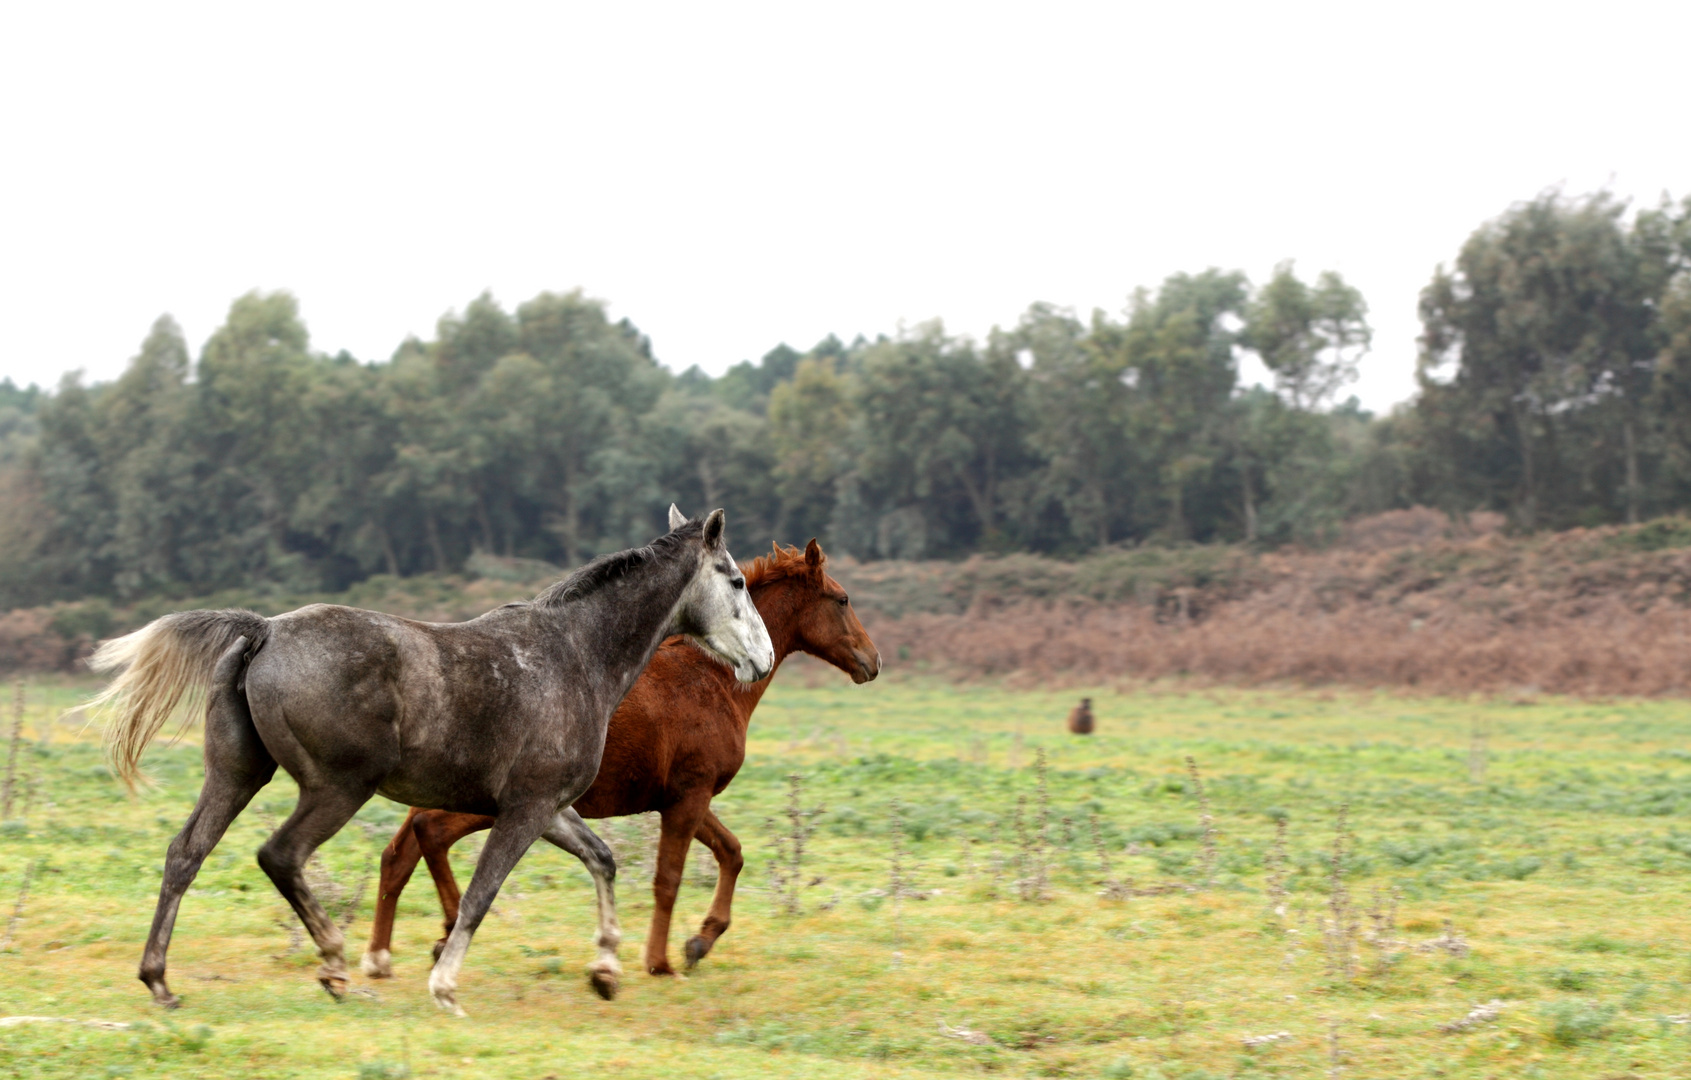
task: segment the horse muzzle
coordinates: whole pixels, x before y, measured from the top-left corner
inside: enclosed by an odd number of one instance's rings
[[[877,650],[871,654],[867,654],[860,650],[853,649],[852,653],[856,668],[850,673],[853,683],[859,685],[872,681],[877,677],[881,669],[881,657]]]
[[[762,664],[755,660],[748,658],[732,666],[737,680],[743,683],[755,683],[769,676],[773,669],[773,661],[772,656],[768,661]]]

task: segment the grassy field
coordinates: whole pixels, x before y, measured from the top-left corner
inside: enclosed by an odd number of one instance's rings
[[[1691,918],[1684,902],[1691,879],[1691,718],[1683,701],[1459,701],[1388,696],[1167,688],[1093,692],[1100,733],[1084,740],[1061,731],[1074,696],[890,677],[864,688],[803,668],[786,672],[755,717],[748,766],[716,805],[749,856],[733,928],[690,979],[654,980],[636,972],[649,904],[649,821],[599,822],[620,851],[627,982],[619,1001],[593,999],[579,973],[591,956],[591,887],[578,864],[542,844],[520,865],[471,950],[459,991],[468,1020],[437,1013],[424,987],[438,920],[426,879],[415,881],[401,905],[393,981],[364,981],[342,1005],[324,996],[284,906],[252,860],[266,824],[292,807],[291,782],[278,778],[233,827],[184,903],[170,960],[181,1011],[158,1012],[134,976],[166,846],[194,799],[201,773],[192,737],[148,756],[158,788],[132,799],[104,773],[96,743],[48,714],[87,689],[70,683],[31,687],[11,820],[0,826],[0,1014],[118,1022],[124,1029],[47,1022],[0,1027],[0,1077],[579,1077],[910,1077],[974,1073],[1090,1077],[1680,1077],[1691,1075]],[[371,894],[350,905],[401,810],[375,802],[323,851],[323,870],[349,913],[354,958],[368,929]],[[805,851],[796,915],[784,914],[769,871],[796,772],[801,810],[823,807]],[[672,956],[706,907],[711,877],[697,861],[682,891]],[[1453,1033],[1439,1029],[1496,1000],[1495,1016]],[[475,842],[458,852],[467,877]]]

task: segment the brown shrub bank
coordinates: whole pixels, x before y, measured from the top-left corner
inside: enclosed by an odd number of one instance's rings
[[[1410,687],[1440,693],[1541,691],[1588,695],[1659,695],[1691,692],[1691,524],[1681,519],[1516,539],[1500,535],[1495,519],[1457,528],[1432,512],[1418,509],[1353,523],[1340,547],[1319,553],[1282,552],[1257,555],[1235,549],[1114,552],[1071,565],[1021,557],[950,564],[874,564],[839,568],[885,654],[959,677],[1016,675],[1032,679],[1098,680],[1188,676],[1225,681]]]
[[[960,615],[923,613],[869,620],[869,629],[889,662],[919,664],[952,677],[1012,676],[1028,680],[1089,682],[1183,676],[1233,683],[1339,684],[1407,688],[1442,694],[1544,692],[1594,696],[1684,694],[1691,688],[1686,657],[1691,646],[1691,615],[1676,609],[1640,613],[1608,603],[1575,619],[1515,624],[1482,614],[1456,613],[1416,624],[1389,610],[1354,604],[1334,611],[1296,611],[1253,599],[1216,608],[1200,621],[1169,621],[1147,608],[1024,604]]]

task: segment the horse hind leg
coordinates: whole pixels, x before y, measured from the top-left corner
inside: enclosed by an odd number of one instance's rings
[[[348,981],[343,935],[310,891],[303,872],[310,855],[350,819],[374,791],[373,786],[353,790],[338,788],[303,788],[295,810],[258,851],[258,862],[314,939],[323,962],[318,977],[325,990],[339,1001],[344,995]]]
[[[181,832],[169,844],[159,897],[138,975],[161,1007],[176,1008],[181,1003],[166,985],[167,954],[180,902],[206,858],[251,799],[272,777],[277,766],[257,735],[244,696],[235,688],[247,642],[242,637],[220,658],[214,668],[207,711],[204,742],[205,778],[201,793]]]
[[[622,968],[617,954],[622,938],[616,907],[615,890],[616,863],[612,851],[586,824],[571,807],[560,812],[543,835],[546,840],[579,858],[594,879],[598,911],[598,930],[594,940],[599,954],[587,970],[590,986],[604,1000],[614,999],[620,987]]]
[[[731,924],[731,907],[738,877],[744,863],[739,840],[715,815],[713,811],[706,809],[695,836],[710,848],[718,863],[718,878],[711,906],[698,934],[688,940],[685,946],[686,968],[691,969],[710,952],[715,943]]]

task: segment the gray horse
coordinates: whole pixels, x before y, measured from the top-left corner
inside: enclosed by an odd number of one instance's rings
[[[774,664],[772,644],[723,540],[724,512],[690,522],[671,506],[671,531],[644,547],[598,558],[528,602],[507,605],[464,624],[429,624],[347,607],[316,604],[270,619],[245,611],[191,611],[170,615],[100,647],[91,663],[98,670],[123,670],[95,703],[117,708],[106,734],[114,772],[133,788],[142,752],[184,697],[206,696],[205,781],[195,809],[169,848],[158,905],[139,973],[160,1005],[178,1005],[165,980],[166,952],[181,897],[230,823],[281,766],[299,783],[300,803],[258,852],[258,862],[310,932],[323,960],[318,980],[337,999],[347,988],[342,935],[307,887],[303,872],[308,857],[377,793],[408,805],[492,815],[497,818],[463,899],[460,917],[428,983],[437,1005],[457,1013],[456,979],[473,935],[509,871],[542,833],[610,874],[615,874],[610,852],[569,807],[596,777],[610,715],[666,637],[681,632],[749,683],[767,676]],[[603,916],[596,988],[620,972]]]

